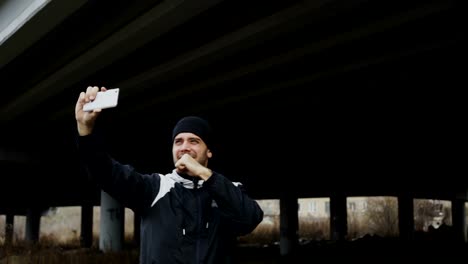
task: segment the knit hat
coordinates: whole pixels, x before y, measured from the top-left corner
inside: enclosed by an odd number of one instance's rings
[[[194,116],[186,116],[178,121],[173,130],[172,136],[172,140],[174,140],[176,136],[180,133],[187,132],[195,134],[203,140],[208,147],[211,141],[211,128],[208,122],[200,117]]]

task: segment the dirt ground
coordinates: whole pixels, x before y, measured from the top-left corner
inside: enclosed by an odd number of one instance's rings
[[[329,263],[340,263],[344,261],[354,263],[401,263],[409,261],[416,263],[453,263],[467,258],[468,247],[466,243],[443,241],[414,241],[410,243],[404,243],[398,240],[376,239],[371,239],[366,240],[339,242],[316,242],[300,245],[289,256],[281,256],[278,246],[264,247],[248,247],[244,246],[236,248],[232,264],[278,264],[295,263],[299,264],[324,262]],[[75,249],[53,248],[42,248],[38,249],[16,248],[1,246],[0,251],[0,264],[24,264],[35,263],[62,264],[89,263],[138,264],[138,248],[130,248],[118,253],[103,253],[96,249]]]

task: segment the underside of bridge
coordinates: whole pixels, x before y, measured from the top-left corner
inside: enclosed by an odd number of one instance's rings
[[[462,94],[466,64],[466,28],[462,27],[463,12],[459,1],[366,1],[362,0],[270,1],[230,1],[214,0],[192,1],[52,1],[39,7],[29,19],[12,30],[19,17],[6,13],[15,1],[0,1],[0,11],[13,17],[4,16],[0,53],[0,156],[0,200],[3,207],[35,204],[73,205],[87,199],[97,201],[99,193],[80,168],[75,149],[76,124],[74,118],[74,106],[79,93],[91,85],[120,88],[119,106],[104,112],[100,117],[98,126],[109,146],[110,153],[123,163],[130,163],[143,172],[167,172],[172,169],[170,131],[177,120],[184,115],[201,115],[211,122],[216,133],[212,168],[243,184],[254,198],[279,198],[283,192],[302,197],[329,196],[337,192],[349,195],[395,195],[410,193],[415,196],[444,198],[465,197],[468,184],[462,162],[462,127],[465,109]]]

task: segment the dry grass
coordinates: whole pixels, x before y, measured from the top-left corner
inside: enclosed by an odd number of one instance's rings
[[[16,241],[12,244],[3,244],[0,248],[0,264],[20,264],[39,263],[57,264],[98,263],[113,263],[117,264],[138,263],[138,259],[139,255],[138,248],[134,247],[131,240],[126,240],[123,251],[119,252],[108,252],[104,253],[98,249],[98,237],[94,237],[94,242],[92,248],[81,248],[79,238],[69,240],[65,242],[60,242],[64,239],[59,239],[54,235],[48,236],[42,236],[38,243],[31,243],[24,241]]]
[[[117,264],[132,263],[138,263],[138,249],[131,249],[118,252],[103,253],[95,248],[87,249],[78,248],[74,249],[68,248],[68,249],[58,246],[54,246],[46,245],[41,242],[33,245],[25,243],[17,243],[13,246],[4,246],[0,251],[0,264],[13,263],[17,264],[20,263],[38,263],[59,264],[92,263],[113,263]],[[69,244],[67,247],[71,247]]]
[[[272,217],[266,217],[258,227],[250,234],[238,238],[239,243],[245,245],[254,245],[269,246],[278,244],[280,237],[280,225],[279,216]],[[326,218],[299,218],[299,229],[298,236],[301,241],[322,240],[328,240],[330,236],[329,227],[329,220]]]
[[[93,244],[91,248],[81,248],[80,243],[80,231],[81,211],[81,207],[62,207],[51,211],[47,214],[41,217],[41,224],[39,242],[34,244],[24,241],[26,217],[22,216],[15,216],[14,224],[13,244],[5,244],[5,217],[0,217],[0,264],[13,263],[48,263],[52,264],[65,263],[114,263],[118,264],[129,263],[138,263],[138,250],[133,243],[133,214],[131,210],[126,209],[125,214],[125,239],[124,250],[121,252],[102,253],[98,248],[99,240],[98,236],[100,223],[100,208],[95,206],[93,214]]]

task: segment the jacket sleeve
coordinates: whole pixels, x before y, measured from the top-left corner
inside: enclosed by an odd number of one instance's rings
[[[155,197],[159,190],[160,178],[159,174],[144,174],[138,173],[131,165],[124,165],[118,162],[108,155],[104,149],[103,144],[95,134],[90,134],[89,136],[77,136],[77,145],[80,158],[89,177],[97,183],[99,187],[125,206],[134,210],[141,210],[150,206],[153,197]]]
[[[241,184],[235,184],[219,173],[213,172],[213,174],[203,185],[208,191],[217,204],[222,216],[230,220],[233,229],[237,235],[244,235],[252,232],[263,219],[263,212],[262,210],[256,201],[248,196]]]

